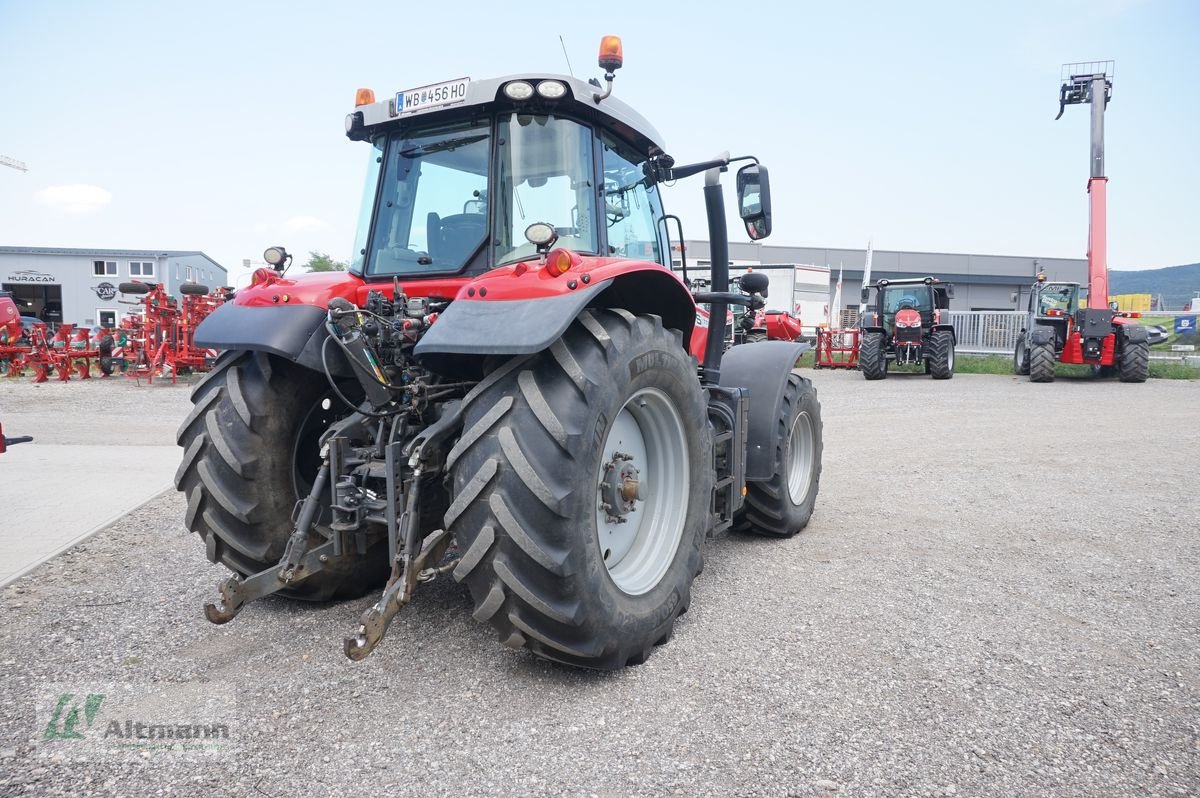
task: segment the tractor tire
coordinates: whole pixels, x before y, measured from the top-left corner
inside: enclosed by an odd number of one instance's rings
[[[1132,343],[1125,341],[1122,346],[1119,354],[1118,373],[1120,381],[1139,383],[1144,382],[1148,379],[1149,356],[1149,344],[1145,342]]]
[[[1014,373],[1021,376],[1026,376],[1030,374],[1030,354],[1026,342],[1024,333],[1018,336],[1014,356]]]
[[[783,405],[778,419],[775,460],[775,475],[768,481],[748,482],[744,507],[735,523],[735,531],[779,538],[792,537],[805,528],[812,514],[820,482],[823,443],[821,410],[816,391],[809,380],[792,371],[783,394]]]
[[[328,385],[320,375],[264,353],[232,350],[224,353],[192,393],[193,409],[180,427],[177,440],[185,451],[175,479],[176,488],[187,496],[186,527],[201,536],[211,562],[220,562],[243,577],[277,565],[293,527],[292,514],[298,500],[308,492],[321,460],[316,439],[342,414],[342,406],[328,400]],[[286,596],[317,601],[357,597],[385,583],[389,568],[386,536],[369,544],[365,555],[348,554],[331,562],[326,568],[280,593]],[[325,540],[313,531],[313,543]]]
[[[886,378],[888,365],[885,351],[883,334],[879,332],[868,332],[862,335],[859,354],[859,368],[866,380],[877,380]]]
[[[1042,383],[1053,382],[1055,378],[1056,358],[1056,352],[1053,342],[1031,346],[1029,352],[1029,374],[1031,382]]]
[[[954,378],[955,358],[954,335],[947,330],[938,330],[933,332],[928,341],[928,348],[927,355],[930,375],[936,380],[944,380]]]
[[[452,482],[451,503],[443,521],[463,553],[453,577],[467,585],[475,605],[474,617],[494,627],[505,645],[570,665],[609,671],[641,662],[670,637],[676,617],[688,609],[692,582],[701,570],[713,484],[711,431],[695,368],[676,331],[662,328],[660,317],[597,309],[585,311],[547,351],[510,360],[487,376],[464,400],[463,433],[446,459]],[[636,502],[626,494],[628,467],[637,467]],[[621,478],[617,515],[610,514],[613,480]]]
[[[179,286],[179,293],[186,295],[205,295],[209,293],[209,289],[207,285],[200,284],[184,283]]]
[[[121,282],[118,287],[119,292],[123,294],[143,295],[149,293],[152,287],[146,283],[136,282]]]
[[[764,332],[753,332],[751,333],[747,333],[744,340],[744,343],[754,343],[768,340],[768,335]]]

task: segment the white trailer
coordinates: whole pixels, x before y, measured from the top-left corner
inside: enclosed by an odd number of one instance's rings
[[[730,265],[730,280],[739,277],[752,270],[766,274],[769,281],[766,309],[787,311],[800,318],[805,337],[815,337],[817,327],[829,325],[830,281],[830,269],[824,266],[789,264],[761,264],[744,261],[732,261]],[[697,266],[689,264],[687,272],[690,280],[710,278],[708,261],[701,261]]]

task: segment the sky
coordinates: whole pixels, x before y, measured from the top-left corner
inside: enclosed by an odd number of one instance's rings
[[[1114,94],[1106,116],[1110,268],[1143,269],[1200,261],[1200,7],[1198,0],[1055,0],[996,2],[762,2],[744,7],[712,2],[584,4],[506,2],[332,4],[299,2],[97,2],[0,0],[0,154],[27,163],[28,173],[0,167],[0,245],[202,250],[235,273],[269,245],[282,244],[302,263],[314,249],[348,260],[354,237],[368,146],[345,139],[343,121],[359,86],[374,88],[379,96],[452,78],[547,72],[599,76],[595,50],[602,34],[622,36],[626,64],[617,74],[615,93],[655,124],[678,163],[703,160],[725,151],[756,155],[770,168],[775,244],[954,252],[1084,258],[1087,232],[1088,106],[1074,106],[1054,122],[1062,62],[1116,59]],[[686,238],[706,238],[700,177],[665,190],[667,208],[683,217]]]

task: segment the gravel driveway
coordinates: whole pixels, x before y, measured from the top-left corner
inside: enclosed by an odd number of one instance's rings
[[[225,571],[206,562],[200,542],[181,528],[184,504],[176,493],[161,497],[0,592],[0,795],[406,795],[1120,796],[1200,794],[1200,563],[1197,429],[1200,383],[1155,380],[1140,386],[1070,379],[1043,386],[1007,377],[960,375],[949,383],[913,376],[866,384],[859,374],[816,373],[825,419],[825,464],[817,511],[806,533],[787,542],[731,537],[711,541],[690,611],[647,664],[609,675],[569,670],[502,647],[470,615],[469,598],[452,580],[433,582],[400,614],[379,650],[361,664],[344,659],[340,643],[372,598],[314,608],[272,599],[253,604],[226,627],[208,625],[199,610]],[[194,766],[167,752],[81,764],[41,740],[35,697],[46,684],[176,684],[234,688],[236,751]]]

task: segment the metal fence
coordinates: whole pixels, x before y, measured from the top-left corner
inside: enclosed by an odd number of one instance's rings
[[[966,353],[995,354],[1012,354],[1015,348],[1018,334],[1022,328],[1026,315],[1024,311],[950,311],[950,317],[955,329],[957,341],[956,351]]]

